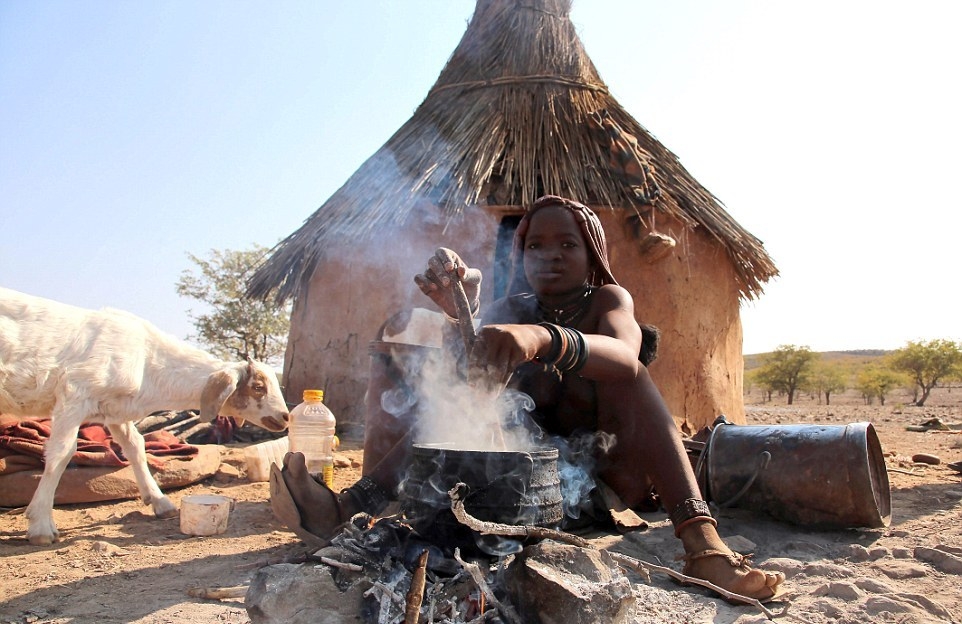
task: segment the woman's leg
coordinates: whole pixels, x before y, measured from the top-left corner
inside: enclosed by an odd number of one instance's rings
[[[761,599],[770,598],[785,577],[779,573],[769,573],[742,565],[718,535],[713,520],[696,515],[691,519],[683,511],[687,500],[702,501],[697,481],[683,445],[680,433],[667,407],[645,368],[639,365],[639,372],[633,384],[599,383],[597,388],[599,429],[616,435],[615,445],[605,458],[601,477],[630,506],[640,505],[649,494],[647,480],[639,477],[645,475],[650,478],[666,510],[670,512],[681,508],[680,521],[676,523],[688,560],[687,573],[733,592]]]
[[[700,492],[677,427],[661,396],[644,367],[639,366],[638,376],[633,383],[598,382],[597,386],[598,408],[598,429],[615,435],[616,443],[603,460],[602,479],[613,488],[627,505],[634,507],[643,503],[650,493],[650,483],[654,484],[665,508],[670,511],[687,498],[700,498]]]

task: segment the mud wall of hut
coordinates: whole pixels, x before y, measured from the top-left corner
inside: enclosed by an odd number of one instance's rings
[[[700,228],[686,229],[679,221],[663,218],[658,222],[657,233],[670,236],[677,244],[663,253],[658,246],[647,247],[643,243],[648,230],[639,231],[620,211],[600,211],[609,246],[609,255],[613,274],[634,297],[637,319],[657,326],[662,332],[658,359],[650,366],[650,373],[676,420],[694,430],[711,423],[721,413],[734,422],[744,423],[742,329],[739,312],[740,302],[733,266],[728,256],[718,243]]]

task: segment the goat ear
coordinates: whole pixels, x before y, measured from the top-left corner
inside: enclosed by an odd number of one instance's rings
[[[217,417],[221,408],[237,387],[240,376],[230,370],[223,370],[212,373],[209,377],[201,393],[201,407],[199,419],[203,422],[209,422]]]

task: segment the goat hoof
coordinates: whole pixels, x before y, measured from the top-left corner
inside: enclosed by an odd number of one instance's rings
[[[180,513],[176,507],[168,498],[164,497],[165,498],[157,500],[152,504],[154,515],[158,518],[166,519],[167,518],[171,518],[176,516]]]
[[[28,540],[31,545],[40,546],[48,546],[58,541],[59,537],[58,533],[50,534],[28,534]]]

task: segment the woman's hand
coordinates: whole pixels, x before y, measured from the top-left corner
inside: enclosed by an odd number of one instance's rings
[[[453,298],[452,287],[457,282],[461,282],[472,311],[476,313],[479,306],[479,295],[482,276],[480,270],[469,268],[454,251],[446,248],[439,248],[428,261],[425,272],[415,276],[414,280],[424,294],[430,297],[448,317],[458,318],[458,312]]]
[[[501,325],[488,325],[480,328],[477,339],[470,355],[471,366],[484,372],[490,376],[505,383],[518,366],[534,359],[541,353],[549,350],[551,343],[551,336],[547,329],[538,325],[522,324],[505,324]]]

